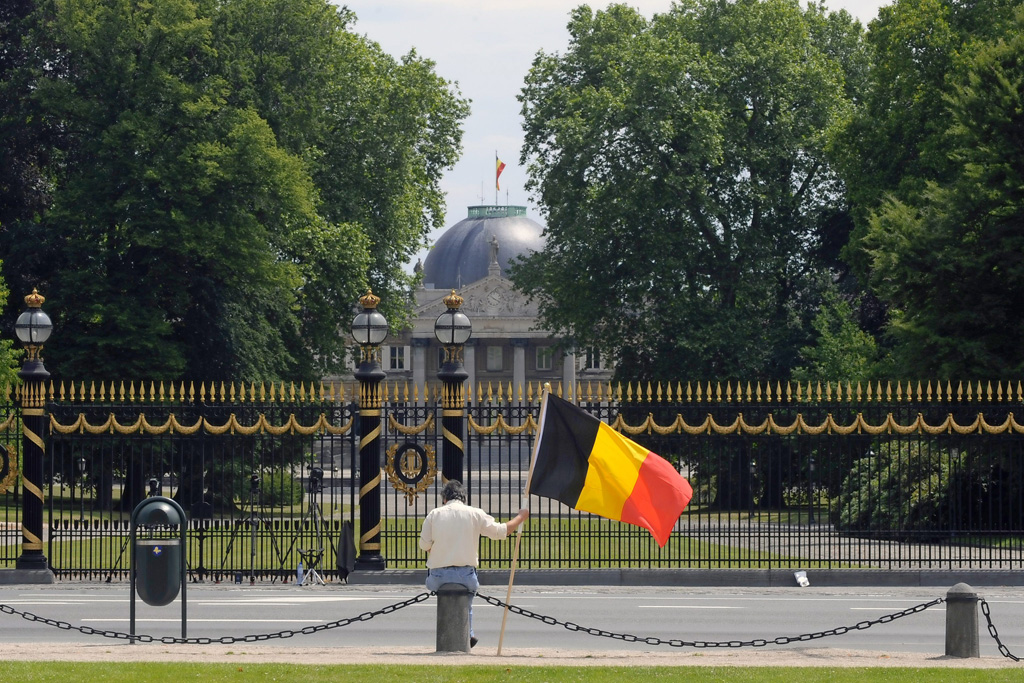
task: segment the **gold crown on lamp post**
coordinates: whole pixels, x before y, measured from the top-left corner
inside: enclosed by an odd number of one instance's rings
[[[40,308],[45,301],[45,297],[38,293],[37,288],[34,288],[32,293],[24,297],[25,304],[30,308]]]
[[[359,301],[362,306],[367,309],[375,309],[381,301],[380,297],[373,294],[371,289],[368,289],[366,294],[359,298]]]
[[[443,298],[443,303],[450,309],[458,309],[464,303],[464,299],[456,293],[454,288],[449,295]]]

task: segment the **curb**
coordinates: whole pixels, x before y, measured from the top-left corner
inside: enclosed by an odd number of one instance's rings
[[[698,587],[798,587],[794,570],[786,569],[747,570],[743,569],[618,569],[517,569],[515,576],[516,583],[521,585],[580,586],[673,586]],[[938,586],[945,587],[964,582],[974,586],[1024,586],[1024,572],[997,570],[820,570],[805,570],[811,585],[822,587],[886,586],[901,587]],[[382,584],[411,585],[423,583],[426,570],[385,570],[381,571],[357,571],[349,576],[348,583],[355,585]],[[508,585],[510,572],[506,570],[478,570],[480,585]]]

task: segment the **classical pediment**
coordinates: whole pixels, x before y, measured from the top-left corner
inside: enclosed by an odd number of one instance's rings
[[[513,288],[510,281],[499,276],[488,276],[457,291],[464,300],[461,310],[472,319],[484,317],[499,318],[536,318],[538,314],[537,304],[528,301],[525,296]],[[425,317],[435,318],[446,309],[443,299],[451,290],[420,290],[416,292],[417,306],[414,314],[416,318]]]

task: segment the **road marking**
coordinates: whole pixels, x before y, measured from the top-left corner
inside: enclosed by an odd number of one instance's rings
[[[715,606],[709,605],[705,606],[689,605],[639,605],[636,607],[643,609],[683,609],[706,610],[736,610],[745,609],[744,607],[730,606]]]
[[[881,611],[886,612],[901,611],[901,608],[897,606],[893,606],[889,607],[850,607],[850,611]],[[921,611],[934,612],[945,612],[946,608],[936,607],[931,607],[926,610]]]

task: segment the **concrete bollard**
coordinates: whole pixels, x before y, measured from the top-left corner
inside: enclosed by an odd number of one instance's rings
[[[470,652],[470,637],[469,614],[470,603],[472,595],[466,587],[460,584],[445,583],[437,591],[436,652]]]
[[[978,596],[972,587],[964,583],[958,583],[947,592],[945,656],[968,658],[980,658],[979,639]]]

